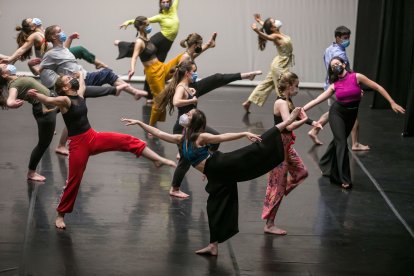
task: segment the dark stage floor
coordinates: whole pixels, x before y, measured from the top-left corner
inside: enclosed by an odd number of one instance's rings
[[[320,137],[325,142],[325,146],[313,147],[306,134],[308,125],[298,130],[296,148],[309,169],[310,177],[283,201],[277,217],[277,224],[288,231],[288,236],[272,236],[263,234],[264,221],[260,218],[266,186],[266,176],[239,184],[240,216],[240,233],[219,246],[219,257],[201,257],[193,252],[209,243],[209,231],[205,207],[207,196],[201,175],[192,168],[182,188],[192,196],[184,201],[168,195],[173,170],[165,167],[158,169],[145,159],[137,159],[129,153],[106,153],[90,158],[76,203],[74,212],[66,216],[67,230],[58,232],[54,226],[55,210],[67,172],[67,158],[55,154],[53,150],[58,141],[58,134],[54,139],[51,147],[41,162],[39,170],[48,178],[44,185],[26,181],[26,172],[30,152],[37,139],[37,129],[28,104],[17,110],[2,111],[0,122],[0,221],[0,275],[414,275],[414,169],[414,138],[401,138],[403,117],[394,114],[389,110],[371,110],[369,106],[372,95],[366,93],[360,111],[361,131],[360,140],[373,148],[367,153],[354,153],[352,161],[354,187],[353,191],[344,191],[321,176],[316,159],[322,155],[332,136],[328,125]],[[222,132],[250,131],[260,133],[272,125],[273,94],[263,108],[253,107],[250,115],[245,117],[241,104],[253,88],[226,87],[200,99],[199,108],[207,113],[209,125]],[[141,102],[135,102],[127,95],[88,100],[90,122],[96,130],[124,132],[144,138],[143,132],[135,127],[126,127],[118,121],[122,117],[143,118],[150,110]],[[155,140],[148,143],[150,147],[170,159],[175,159],[176,146]],[[302,89],[296,100],[297,106],[302,105],[320,92]],[[247,139],[220,145],[223,152],[248,144]],[[316,119],[328,107],[324,103],[308,113]],[[171,131],[175,117],[169,117],[167,122],[158,124],[161,129]],[[63,128],[62,118],[58,114],[57,133]]]

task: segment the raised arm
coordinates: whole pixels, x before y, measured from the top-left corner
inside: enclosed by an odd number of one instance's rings
[[[38,34],[36,33],[34,33],[30,35],[25,43],[12,54],[12,55],[5,59],[4,60],[3,62],[9,63],[13,63],[17,60],[27,51],[33,46],[36,40]]]
[[[249,132],[241,132],[239,133],[227,133],[216,135],[208,133],[201,133],[197,139],[197,144],[201,146],[203,146],[207,144],[215,144],[228,141],[237,140],[245,137],[251,141],[253,142],[257,141],[261,141],[261,140],[260,136]]]
[[[256,13],[255,12],[254,17],[255,21],[262,26],[263,26],[264,22],[262,19],[260,14]]]
[[[10,88],[8,92],[9,92],[9,94],[6,103],[9,108],[18,108],[22,106],[24,102],[23,100],[17,99],[17,95],[18,93],[16,88]]]
[[[124,122],[126,126],[134,125],[138,125],[139,126],[147,132],[158,138],[167,142],[175,144],[179,144],[180,143],[182,139],[182,135],[180,134],[170,134],[162,131],[157,128],[151,126],[142,122],[143,121],[125,118],[121,118],[121,121]]]
[[[77,92],[78,95],[82,97],[84,97],[85,92],[86,88],[83,72],[81,71],[79,71],[77,75],[79,84],[79,88]]]
[[[315,99],[309,102],[303,107],[304,111],[306,111],[310,109],[316,105],[326,100],[333,95],[334,91],[333,84],[331,84],[326,91],[325,91],[321,94]]]
[[[65,42],[64,45],[64,47],[69,48],[71,47],[71,43],[73,42],[73,39],[79,39],[79,33],[75,32],[76,33],[71,34]]]
[[[395,102],[389,94],[382,86],[366,77],[365,75],[357,73],[356,76],[359,83],[362,83],[367,86],[374,90],[378,91],[390,104],[394,112],[399,113],[405,113],[405,109],[403,108],[399,105],[395,103]]]
[[[266,40],[273,41],[277,41],[277,38],[282,36],[279,35],[274,33],[273,33],[269,35],[259,30],[256,23],[253,23],[251,27],[253,31],[255,31],[259,36],[260,37]]]

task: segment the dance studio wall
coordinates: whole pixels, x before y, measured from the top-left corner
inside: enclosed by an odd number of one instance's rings
[[[358,0],[207,0],[180,0],[179,15],[181,23],[180,31],[167,59],[183,51],[178,42],[192,32],[198,32],[207,42],[212,32],[218,32],[217,44],[216,48],[209,50],[197,59],[200,77],[219,72],[234,72],[258,69],[267,73],[271,62],[276,54],[276,49],[271,43],[267,44],[265,51],[259,51],[257,45],[257,36],[251,29],[254,13],[261,13],[263,18],[273,17],[283,22],[282,31],[292,37],[295,57],[295,71],[300,77],[302,82],[318,84],[323,83],[325,72],[322,59],[324,50],[334,39],[333,30],[340,25],[348,26],[355,33]],[[81,38],[72,45],[82,45],[89,49],[119,74],[128,74],[130,59],[116,60],[117,50],[112,44],[115,39],[133,41],[136,33],[133,27],[120,31],[118,27],[124,20],[134,18],[139,15],[151,16],[158,13],[158,0],[127,0],[111,1],[89,0],[56,1],[46,0],[29,1],[25,0],[2,0],[0,4],[0,26],[2,36],[0,54],[11,54],[16,48],[15,38],[17,33],[14,29],[25,17],[41,17],[45,27],[58,23],[66,33],[79,32]],[[16,62],[18,70],[29,71],[26,63]],[[354,43],[347,50],[352,63],[354,48]],[[142,65],[138,63],[136,75],[143,75]],[[93,66],[81,62],[88,70],[94,70]],[[153,24],[153,34],[159,30],[158,25]]]

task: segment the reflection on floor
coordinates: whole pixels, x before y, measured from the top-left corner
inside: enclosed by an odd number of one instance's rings
[[[207,216],[205,208],[207,196],[201,174],[191,168],[181,189],[190,194],[190,199],[181,200],[168,195],[173,170],[165,167],[158,169],[145,159],[137,159],[129,153],[106,153],[90,158],[73,213],[67,216],[67,230],[58,232],[54,226],[55,210],[67,173],[67,158],[53,153],[64,123],[58,114],[57,134],[40,165],[40,171],[48,180],[41,184],[27,181],[25,177],[30,152],[37,139],[37,129],[28,103],[19,110],[2,111],[0,123],[0,179],[0,275],[9,275],[414,275],[414,236],[409,231],[414,228],[414,173],[412,166],[414,159],[414,144],[412,138],[401,138],[403,118],[387,110],[371,110],[369,106],[371,94],[367,92],[360,109],[361,142],[371,145],[371,152],[356,152],[352,161],[353,191],[344,191],[321,176],[317,164],[332,136],[328,125],[319,137],[326,144],[314,147],[305,133],[310,129],[306,126],[296,131],[297,139],[295,147],[302,157],[310,172],[309,178],[283,201],[277,217],[277,224],[289,233],[285,236],[263,235],[264,222],[260,218],[266,186],[266,176],[239,184],[240,216],[240,233],[219,246],[219,258],[197,256],[194,251],[208,244],[209,236]],[[222,132],[252,131],[259,134],[272,125],[273,95],[263,107],[252,106],[251,115],[245,115],[241,103],[250,94],[251,88],[227,87],[200,98],[199,108],[206,112],[209,125]],[[147,140],[150,147],[170,159],[175,159],[176,146],[153,139],[147,139],[142,131],[135,127],[126,127],[118,121],[122,116],[148,120],[149,108],[141,102],[134,102],[127,95],[88,100],[90,122],[97,131],[114,131],[128,133]],[[321,92],[302,90],[295,100],[296,105],[302,105]],[[221,144],[221,151],[229,151],[247,144],[247,139]],[[328,108],[324,103],[309,112],[310,117],[317,118]],[[161,129],[171,131],[176,117],[169,117],[165,123],[158,123]],[[372,181],[378,183],[386,201]]]

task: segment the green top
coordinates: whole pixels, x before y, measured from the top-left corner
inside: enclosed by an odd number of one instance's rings
[[[18,89],[17,90],[17,98],[28,102],[32,104],[32,105],[40,103],[39,102],[39,101],[30,97],[27,96],[27,94],[28,90],[32,89],[36,89],[39,93],[50,97],[50,93],[49,89],[44,86],[39,82],[33,78],[29,77],[19,77],[14,80],[10,81],[7,86],[8,90],[12,88]]]
[[[178,8],[179,0],[174,0],[171,6],[168,10],[162,10],[162,12],[152,17],[148,18],[149,23],[159,23],[159,24],[161,28],[161,32],[168,40],[173,41],[176,37],[178,33],[180,24],[177,12]],[[135,20],[134,19],[124,22],[128,25],[133,24]]]

